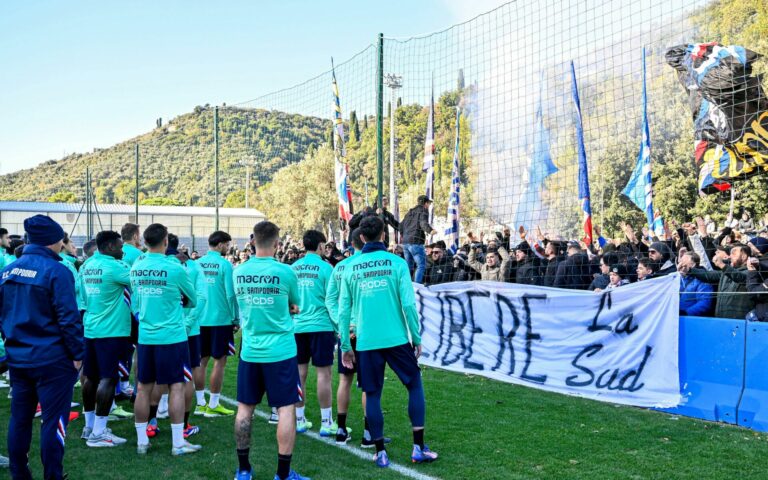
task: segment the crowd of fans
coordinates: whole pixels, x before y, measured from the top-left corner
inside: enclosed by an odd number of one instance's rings
[[[387,209],[365,208],[349,221],[348,230],[354,229],[365,216],[376,215],[383,219],[401,243],[389,242],[389,251],[408,260],[416,282],[427,285],[476,280],[515,283],[600,292],[676,272],[680,272],[680,314],[768,321],[768,214],[757,225],[745,210],[738,220],[728,217],[720,229],[709,216],[680,225],[673,221],[664,229],[667,233],[660,239],[644,228],[639,233],[629,225],[621,225],[622,237],[605,238],[599,227],[595,227],[595,242],[568,240],[544,234],[538,227],[532,233],[521,228],[513,234],[509,227],[491,234],[467,232],[458,251],[453,253],[442,240],[424,245],[434,232],[427,222],[428,203],[422,202],[399,224]],[[276,258],[286,264],[292,264],[305,255],[302,244],[288,236],[280,242]],[[339,244],[331,240],[325,245],[323,259],[333,265],[354,254],[347,238]],[[0,244],[6,257],[19,257],[24,244],[23,239],[0,228]],[[241,246],[233,245],[226,257],[234,266],[246,262],[253,253],[249,244],[245,243]],[[78,256],[74,244],[65,237],[65,250],[73,257]],[[94,241],[83,244],[84,257],[88,257],[96,247]],[[182,246],[178,248],[195,260],[201,255]],[[424,251],[423,272],[419,272],[420,250]]]
[[[622,237],[606,238],[596,226],[594,242],[570,240],[544,234],[538,227],[532,233],[521,228],[513,234],[509,227],[491,234],[467,232],[458,251],[452,252],[443,240],[428,244],[428,240],[435,232],[428,222],[429,201],[424,196],[399,224],[386,209],[366,208],[349,221],[351,228],[367,215],[377,215],[391,227],[400,243],[391,242],[388,250],[408,260],[416,282],[427,286],[450,282],[484,280],[600,292],[678,272],[681,278],[680,314],[768,321],[768,214],[756,225],[748,211],[742,212],[738,220],[729,216],[720,227],[708,216],[681,225],[674,221],[665,226],[665,234],[658,237],[644,228],[639,232],[629,225],[621,224]],[[288,238],[281,246],[279,258],[289,265],[305,253]],[[333,241],[326,245],[324,258],[333,265],[353,253],[352,248],[339,250]],[[423,272],[419,272],[419,247],[423,248]],[[233,254],[232,261],[237,262],[237,255]]]

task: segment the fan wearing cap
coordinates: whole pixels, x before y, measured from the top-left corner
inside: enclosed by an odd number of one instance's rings
[[[655,242],[650,245],[648,253],[650,260],[661,265],[658,270],[654,270],[654,277],[658,277],[667,275],[676,272],[677,268],[672,260],[672,251],[666,243],[662,242]]]
[[[625,266],[621,264],[615,264],[611,266],[609,274],[610,282],[606,289],[607,290],[614,289],[626,285],[630,283],[626,277],[628,276],[628,272]]]
[[[63,466],[64,446],[73,390],[84,353],[83,327],[76,302],[74,278],[64,265],[60,264],[64,233],[62,227],[48,216],[37,215],[24,220],[29,245],[25,246],[21,257],[3,270],[0,282],[0,329],[6,340],[7,359],[13,390],[8,438],[11,478],[32,478],[27,464],[32,434],[32,427],[37,404],[41,405],[42,423],[40,434],[41,454],[45,479],[63,479]]]
[[[429,222],[429,208],[433,200],[425,195],[418,196],[417,205],[407,212],[399,226],[402,235],[405,258],[410,270],[414,272],[414,263],[415,265],[414,281],[417,283],[423,283],[424,277],[426,270],[426,252],[425,248],[426,236],[428,234],[434,235],[436,232]]]
[[[752,252],[753,256],[758,258],[762,262],[768,262],[768,243],[768,239],[761,237],[754,237],[748,244]]]
[[[515,283],[533,285],[540,285],[542,280],[538,266],[534,262],[534,255],[527,241],[523,241],[515,247],[515,258],[517,262],[516,279]]]

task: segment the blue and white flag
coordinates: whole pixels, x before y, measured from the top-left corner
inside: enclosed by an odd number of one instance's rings
[[[528,176],[519,199],[515,215],[514,225],[515,229],[522,226],[528,231],[533,229],[534,223],[546,218],[545,208],[543,203],[542,194],[546,178],[559,171],[553,162],[550,152],[550,137],[548,129],[545,127],[543,119],[542,94],[544,79],[542,73],[539,96],[535,116],[535,128],[533,140],[533,150],[528,171]]]
[[[456,125],[455,142],[450,191],[448,205],[447,216],[449,227],[445,232],[450,241],[448,248],[454,254],[458,252],[459,246],[459,232],[460,218],[459,214],[460,198],[460,182],[459,159],[460,135],[460,107],[456,107]]]
[[[653,195],[651,165],[651,148],[647,110],[646,67],[646,55],[645,48],[643,48],[642,63],[642,139],[636,165],[631,177],[622,193],[626,196],[639,208],[645,212],[647,219],[649,230],[657,236],[664,234],[663,219],[653,208]]]

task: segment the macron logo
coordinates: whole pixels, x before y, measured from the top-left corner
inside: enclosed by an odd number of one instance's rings
[[[364,269],[379,267],[388,266],[393,265],[389,259],[383,259],[381,260],[375,260],[364,262],[358,263],[353,266],[353,271]]]

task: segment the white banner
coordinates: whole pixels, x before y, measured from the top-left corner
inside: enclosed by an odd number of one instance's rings
[[[466,373],[481,375],[506,382],[604,401],[646,407],[672,407],[680,402],[678,362],[679,276],[675,274],[628,285],[601,293],[491,282],[459,282],[426,287],[414,284],[421,323],[423,352],[420,362],[426,365]]]

